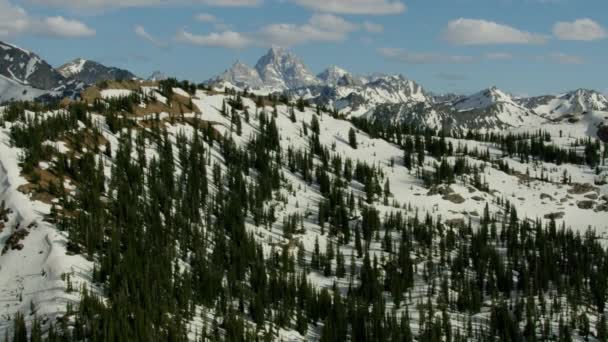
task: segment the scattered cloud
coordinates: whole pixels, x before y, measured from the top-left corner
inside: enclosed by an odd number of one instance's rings
[[[572,55],[559,52],[556,52],[545,55],[536,57],[537,61],[547,62],[551,62],[561,64],[571,64],[578,65],[585,64],[585,60],[581,57],[576,55]]]
[[[450,43],[457,45],[477,45],[500,44],[540,44],[545,43],[547,39],[543,35],[522,31],[513,27],[481,19],[474,19],[461,18],[450,21],[443,34],[443,38]]]
[[[373,22],[366,21],[363,23],[363,27],[367,32],[374,33],[380,33],[384,31],[384,26],[380,24],[373,23]]]
[[[423,53],[411,52],[398,48],[379,48],[379,53],[386,58],[397,61],[410,64],[454,64],[471,63],[475,60],[472,56],[454,55],[435,53]]]
[[[89,27],[85,24],[79,21],[65,18],[61,16],[45,17],[32,17],[21,7],[12,4],[6,0],[0,0],[0,37],[10,37],[22,34],[32,34],[49,37],[68,38],[75,38],[91,36],[95,35],[95,30]]]
[[[41,22],[32,24],[34,30],[43,35],[58,37],[71,38],[94,36],[96,32],[83,23],[75,20],[67,19],[61,16],[56,16],[54,17],[50,17],[44,18]]]
[[[344,41],[349,33],[357,29],[356,25],[349,22],[340,17],[329,14],[318,14],[311,17],[308,23],[302,25],[290,24],[273,24],[263,27],[258,33],[254,34],[258,42],[270,42],[282,46],[290,46],[313,42],[335,42]]]
[[[137,25],[134,30],[135,34],[141,38],[156,46],[160,48],[166,48],[167,44],[149,33],[147,31],[143,26],[139,25]]]
[[[232,49],[241,49],[251,45],[251,42],[248,38],[237,32],[231,31],[227,31],[220,33],[212,33],[205,35],[199,35],[193,34],[182,29],[177,34],[175,38],[177,42],[201,46],[220,47]]]
[[[239,49],[251,46],[266,46],[270,45],[291,46],[304,44],[314,42],[339,42],[347,39],[349,33],[359,29],[359,25],[350,22],[338,16],[331,14],[315,14],[305,24],[278,23],[266,25],[253,32],[237,32],[228,30],[221,32],[216,32],[204,35],[198,35],[182,30],[177,35],[176,39],[178,42],[206,46],[211,46],[235,49]]]
[[[488,53],[485,53],[483,57],[489,60],[508,60],[513,59],[513,55],[509,53],[499,52],[492,52]]]
[[[578,19],[572,22],[557,22],[553,28],[553,34],[559,39],[563,40],[586,41],[591,41],[603,39],[608,37],[608,31],[596,22],[588,18],[584,18],[582,19]]]
[[[299,5],[316,11],[343,14],[368,15],[383,15],[398,14],[403,12],[407,9],[405,5],[402,1],[394,0],[294,0],[295,3]]]

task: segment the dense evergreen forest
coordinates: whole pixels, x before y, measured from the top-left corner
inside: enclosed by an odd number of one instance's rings
[[[391,206],[392,185],[378,166],[340,154],[321,142],[322,117],[338,115],[319,107],[310,122],[299,121],[299,112],[312,109],[305,101],[228,92],[219,112],[233,123],[229,129],[240,137],[243,125],[254,124],[258,128],[245,145],[236,144],[232,134],[219,134],[203,116],[133,119],[128,114],[146,95],[70,104],[65,110],[43,104],[13,103],[5,109],[1,122],[10,129],[12,144],[24,150],[21,166],[25,177],[41,192],[56,198],[48,219],[69,236],[69,252],[83,255],[94,264],[91,285],[67,290],[81,292],[81,302],[67,306],[67,314],[57,321],[26,324],[22,315],[13,318],[14,329],[3,338],[10,341],[279,341],[286,330],[300,333],[300,337],[330,341],[537,341],[608,340],[606,309],[608,278],[608,252],[594,231],[561,226],[554,219],[522,218],[506,196],[495,196],[492,205],[501,209],[491,212],[488,206],[476,221],[450,221],[397,204],[392,212],[381,214],[376,205]],[[554,146],[546,132],[517,135],[441,132],[406,125],[386,126],[355,119],[346,142],[356,150],[360,133],[391,142],[403,149],[403,158],[386,162],[404,164],[430,189],[461,182],[488,193],[489,185],[482,176],[486,166],[508,174],[515,172],[501,159],[493,158],[487,150],[454,145],[449,138],[489,143],[522,163],[543,162],[572,164],[597,169],[607,158],[598,141],[587,139],[568,149]],[[276,216],[286,193],[296,193],[289,177],[296,177],[323,196],[316,207],[307,208],[309,215]],[[308,147],[282,145],[276,106],[287,105],[289,118],[309,140]],[[309,253],[297,238],[309,224],[320,226],[324,243],[317,242]],[[160,90],[166,98],[177,85],[195,94],[197,86],[172,80],[161,82]],[[270,231],[279,226],[282,235],[271,243],[257,237],[256,230]],[[65,140],[70,150],[64,153],[42,142]],[[328,286],[316,284],[311,273],[335,280]],[[39,162],[49,162],[51,177],[42,177]],[[119,140],[113,146],[103,133],[106,129]],[[243,97],[254,100],[256,108],[243,106]],[[435,162],[433,172],[422,167],[428,160]],[[68,179],[78,187],[74,190],[63,186]],[[380,252],[370,250],[375,243],[381,246]],[[569,184],[567,173],[561,182]],[[202,322],[192,329],[192,321]]]

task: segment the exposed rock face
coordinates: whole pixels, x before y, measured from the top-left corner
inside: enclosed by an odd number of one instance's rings
[[[608,143],[608,126],[604,126],[600,127],[597,134],[599,139],[603,141],[604,143]]]
[[[596,202],[591,200],[582,200],[584,201],[579,201],[577,202],[577,206],[581,209],[593,209],[594,206]]]
[[[269,50],[267,54],[260,58],[255,67],[258,73],[265,85],[272,88],[285,89],[289,89],[296,88],[318,84],[319,82],[315,75],[311,73],[301,60],[293,54],[281,48],[274,47]]]
[[[0,74],[6,78],[31,87],[44,90],[50,90],[58,87],[66,82],[65,78],[37,55],[31,52],[6,43],[0,42]]]
[[[544,218],[547,219],[554,219],[552,220],[562,219],[565,215],[565,213],[563,212],[554,212],[556,213],[552,213],[544,215]]]
[[[135,79],[137,76],[126,70],[113,67],[108,67],[96,62],[79,58],[58,68],[58,70],[64,77],[69,78],[89,84],[89,85],[108,80],[128,80]]]

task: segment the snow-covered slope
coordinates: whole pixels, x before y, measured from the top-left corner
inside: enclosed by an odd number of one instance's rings
[[[30,198],[18,189],[23,185],[28,183],[21,175],[19,162],[22,151],[11,146],[9,135],[10,123],[0,129],[0,210],[6,219],[0,223],[0,240],[3,246],[0,256],[0,297],[2,301],[0,331],[5,331],[12,328],[12,318],[18,311],[24,314],[28,325],[37,317],[50,323],[65,314],[68,302],[76,305],[80,297],[79,288],[84,284],[89,285],[88,280],[94,265],[82,256],[68,253],[66,249],[68,239],[65,233],[59,231],[54,224],[49,223],[46,218],[51,209],[50,205]],[[12,248],[7,246],[10,237],[25,236]],[[67,291],[71,287],[75,291]],[[36,114],[30,112],[31,117]]]
[[[237,147],[246,148],[261,130],[262,112],[276,124],[280,149],[286,157],[290,151],[309,151],[314,134],[306,126],[316,120],[319,126],[317,141],[335,156],[353,163],[366,163],[391,184],[391,194],[386,201],[376,198],[370,205],[377,209],[380,217],[397,212],[408,218],[440,217],[441,222],[471,222],[477,228],[486,206],[492,216],[502,217],[504,206],[497,203],[507,200],[521,218],[549,221],[546,216],[560,213],[557,223],[583,232],[590,225],[601,235],[608,233],[607,211],[580,208],[577,204],[581,201],[590,201],[598,209],[603,202],[600,197],[608,194],[608,186],[599,186],[585,193],[569,193],[571,187],[561,184],[561,176],[565,170],[576,183],[592,183],[595,177],[594,170],[584,165],[556,164],[537,162],[525,164],[502,153],[495,144],[470,140],[447,138],[452,147],[489,152],[491,160],[507,162],[517,173],[509,174],[499,170],[491,161],[480,159],[472,155],[445,157],[452,164],[459,156],[478,169],[489,190],[481,190],[472,186],[472,176],[466,175],[457,178],[449,187],[460,197],[455,201],[430,191],[416,175],[421,172],[433,172],[438,161],[429,155],[417,170],[405,168],[403,161],[404,151],[399,145],[370,136],[356,129],[350,121],[332,117],[327,111],[318,116],[315,108],[309,107],[291,113],[292,107],[279,103],[274,109],[270,101],[258,107],[254,99],[243,96],[243,109],[230,109],[234,116],[222,114],[222,107],[235,99],[234,95],[198,90],[191,100],[201,113],[182,113],[168,120],[169,113],[159,113],[171,144],[176,162],[180,160],[180,136],[193,136],[194,128],[189,123],[198,119],[213,128],[224,139],[232,139]],[[54,318],[65,313],[66,301],[76,301],[75,293],[66,293],[66,283],[60,276],[65,273],[75,274],[73,287],[88,283],[92,270],[92,265],[81,257],[65,254],[66,238],[51,224],[43,222],[42,216],[49,211],[49,206],[29,198],[16,189],[25,182],[19,175],[18,150],[12,148],[7,136],[10,126],[0,130],[0,197],[13,212],[0,238],[1,244],[19,221],[28,227],[31,222],[37,223],[23,242],[23,250],[12,250],[0,258],[0,292],[5,305],[0,306],[0,316],[10,317],[17,311],[29,314],[31,302],[40,317]],[[305,180],[299,171],[290,170],[287,161],[280,172],[281,187],[269,202],[273,209],[274,223],[256,226],[251,219],[246,221],[246,229],[262,246],[266,256],[281,249],[294,254],[301,249],[308,263],[318,241],[322,251],[329,243],[336,244],[337,250],[347,256],[355,253],[354,242],[341,243],[318,224],[318,206],[325,199],[315,181]],[[409,112],[399,112],[402,120],[415,118],[425,125],[438,125],[452,114],[478,118],[477,114],[509,102],[507,98],[497,94],[468,101],[467,110],[441,112],[430,101],[414,101],[424,92],[402,78],[401,94],[409,101]],[[546,127],[554,143],[560,146],[569,146],[582,138],[594,137],[587,123],[600,124],[607,113],[595,112],[588,122],[563,122],[540,126],[524,125],[517,128],[508,127],[503,133],[535,132],[541,127]],[[414,333],[418,333],[417,303],[429,301],[428,288],[429,275],[426,256],[415,256],[417,260],[414,285],[409,296],[405,295],[400,306],[387,299],[387,314],[393,307],[409,314]],[[358,287],[360,277],[339,277],[308,269],[305,277],[315,289],[337,289],[346,294],[350,286]],[[226,168],[225,144],[203,142],[208,165],[216,165],[221,174]],[[189,336],[192,341],[204,326],[212,327],[214,308],[196,307],[197,314],[189,325]],[[312,326],[301,334],[292,329],[280,329],[273,340],[295,341],[318,340],[320,327]],[[127,130],[111,133],[103,116],[92,114],[94,122],[113,151],[118,151],[119,135],[125,136]],[[384,242],[379,238],[370,240],[368,250],[373,259],[378,259],[380,270],[393,255],[384,251]],[[284,237],[282,221],[293,214],[303,215],[302,228],[292,237]],[[483,302],[483,310],[473,316],[476,326],[487,330],[492,302]],[[359,199],[366,196],[362,183],[352,179],[339,187]],[[149,117],[133,116],[133,130],[146,130],[152,134],[157,127]],[[456,311],[452,306],[446,306],[445,311],[450,314],[452,327],[458,328],[469,314]],[[138,148],[142,148],[144,158],[157,158],[155,144],[147,138]],[[100,151],[99,160],[104,162],[107,178],[113,171],[113,160]],[[117,89],[100,95],[106,97],[131,94],[132,89]],[[352,226],[359,225],[360,209],[354,209]],[[5,319],[0,325],[0,336],[12,323]],[[357,148],[348,143],[351,129],[356,138]],[[353,261],[355,270],[361,268],[364,261],[359,257]],[[557,330],[558,314],[550,317],[553,330]],[[474,108],[469,104],[493,102],[483,108]],[[313,156],[310,162],[321,168],[321,159]],[[210,186],[209,199],[217,195],[217,187]],[[189,97],[188,93],[175,87],[174,93]],[[397,242],[403,232],[393,232],[393,242]],[[527,173],[533,178],[523,181],[521,176]],[[404,102],[386,106],[397,106],[404,110]],[[381,87],[371,94],[381,94]],[[542,174],[548,181],[538,180]],[[139,158],[139,154],[134,152],[132,158]],[[211,172],[207,172],[212,185]],[[60,141],[50,143],[60,145]]]
[[[55,94],[59,94],[59,92],[43,90],[32,87],[28,85],[17,82],[14,80],[6,77],[0,74],[0,104],[11,101],[20,100],[32,100],[44,95]]]
[[[608,111],[608,100],[605,95],[593,90],[583,89],[580,89],[556,96],[551,95],[522,99],[521,104],[533,110],[538,114],[552,118],[558,118],[564,115],[571,114],[575,115],[590,111]]]

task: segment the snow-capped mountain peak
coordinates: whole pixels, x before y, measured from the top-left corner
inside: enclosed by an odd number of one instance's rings
[[[259,88],[264,86],[264,83],[260,77],[257,71],[251,67],[237,60],[232,66],[223,73],[215,78],[213,81],[218,82],[224,81],[232,84],[238,87],[247,88]]]
[[[160,71],[154,71],[147,79],[147,80],[152,81],[161,81],[165,80],[169,78],[169,76],[164,73]]]
[[[337,66],[331,66],[325,70],[317,76],[319,80],[328,85],[336,85],[340,83],[345,77],[352,77],[350,73],[344,69]]]
[[[67,78],[71,77],[81,72],[86,64],[87,60],[82,58],[78,58],[74,60],[63,65],[56,70],[62,75]]]
[[[260,58],[255,67],[261,79],[267,87],[281,89],[285,89],[296,88],[311,85],[318,84],[319,82],[315,75],[309,71],[302,61],[294,54],[280,47],[273,46],[265,55]]]
[[[510,95],[494,86],[492,87],[481,91],[477,93],[459,100],[453,103],[454,108],[460,111],[466,111],[476,109],[483,109],[501,103],[518,106]]]
[[[573,115],[580,114],[591,111],[608,111],[608,98],[604,95],[596,91],[587,89],[578,89],[559,95],[549,95],[534,97],[526,99],[522,99],[521,103],[535,112],[540,115],[554,118],[558,118],[564,115]]]

